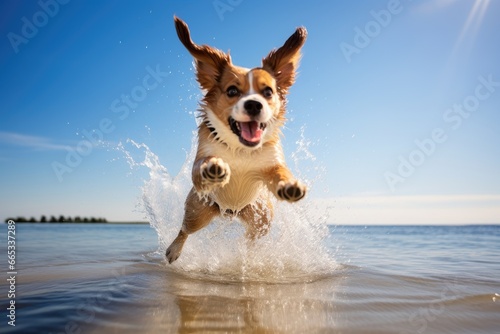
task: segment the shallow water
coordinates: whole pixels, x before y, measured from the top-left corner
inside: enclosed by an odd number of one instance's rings
[[[16,328],[7,325],[6,311],[8,287],[3,279],[1,283],[1,332],[30,333],[176,333],[209,332],[296,333],[315,332],[368,333],[497,333],[500,326],[500,226],[431,227],[329,226],[321,248],[331,259],[317,261],[314,267],[290,262],[291,268],[254,274],[236,270],[239,256],[220,258],[217,266],[206,266],[211,261],[191,258],[205,256],[194,251],[182,255],[186,263],[169,266],[158,249],[158,234],[147,225],[84,224],[17,224]],[[277,268],[279,263],[288,265],[289,258],[277,256],[280,261],[264,260],[268,267]],[[222,223],[215,237],[234,225]],[[321,267],[309,276],[299,269]],[[246,257],[263,253],[259,250],[246,249]],[[1,249],[6,250],[6,237],[1,237]],[[2,261],[2,272],[7,273],[6,261]],[[6,236],[6,225],[1,225],[2,236]],[[256,258],[249,268],[258,269]],[[231,270],[223,271],[226,259]],[[212,258],[217,259],[216,253],[207,252]],[[198,264],[189,267],[191,260]],[[327,263],[332,266],[327,273]]]

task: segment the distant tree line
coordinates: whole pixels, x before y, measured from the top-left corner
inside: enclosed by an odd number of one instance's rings
[[[51,216],[48,218],[43,214],[38,221],[34,216],[28,219],[22,216],[15,218],[6,218],[5,222],[12,220],[18,223],[107,223],[107,220],[105,218],[85,217],[76,216],[72,218],[71,216],[66,217],[61,214],[57,219],[56,216]]]

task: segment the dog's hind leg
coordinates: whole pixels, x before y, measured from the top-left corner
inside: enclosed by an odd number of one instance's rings
[[[180,255],[184,244],[189,234],[191,234],[203,228],[209,224],[214,217],[220,214],[219,207],[215,204],[209,205],[204,200],[200,199],[194,188],[193,188],[188,195],[185,204],[185,212],[182,226],[178,235],[167,249],[166,252],[166,256],[169,263],[175,262]]]
[[[250,204],[245,207],[239,212],[238,217],[245,223],[246,227],[246,236],[249,241],[252,241],[266,235],[269,231],[270,227],[270,223],[273,217],[273,207],[271,201],[266,197],[264,198],[260,198],[256,203]]]

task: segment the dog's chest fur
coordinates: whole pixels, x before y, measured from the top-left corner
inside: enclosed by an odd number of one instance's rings
[[[223,143],[217,142],[213,142],[204,146],[203,150],[207,155],[219,157],[229,165],[231,171],[231,175],[228,183],[222,187],[219,187],[206,194],[218,204],[222,212],[229,210],[235,213],[241,210],[249,204],[254,203],[261,196],[268,196],[268,191],[264,184],[264,174],[267,169],[271,168],[277,164],[284,162],[282,149],[279,143],[272,145],[265,145],[257,150],[251,150],[231,149]]]

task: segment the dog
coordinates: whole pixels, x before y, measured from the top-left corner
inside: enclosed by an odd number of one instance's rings
[[[303,198],[307,190],[305,185],[293,177],[285,162],[283,150],[280,142],[281,128],[284,124],[286,112],[286,97],[289,89],[295,80],[302,48],[307,36],[306,28],[299,27],[280,48],[272,50],[262,61],[262,66],[250,69],[233,65],[229,54],[207,45],[197,45],[192,41],[188,25],[179,18],[174,16],[176,31],[181,42],[194,58],[197,82],[205,93],[200,105],[200,122],[198,128],[198,147],[192,170],[193,186],[186,199],[184,216],[180,232],[165,252],[169,264],[177,260],[189,235],[205,227],[218,215],[236,217],[245,224],[248,241],[267,235],[273,215],[272,194],[279,200],[295,202]]]

